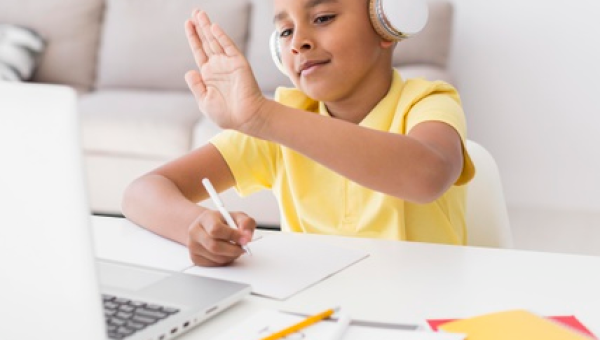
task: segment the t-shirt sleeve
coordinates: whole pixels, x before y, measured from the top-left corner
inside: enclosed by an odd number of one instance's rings
[[[281,163],[281,148],[278,144],[249,136],[233,130],[226,130],[213,137],[209,142],[217,148],[228,165],[236,182],[235,189],[242,197],[263,189],[272,189],[278,172],[278,167]],[[313,112],[318,108],[318,102],[308,97],[298,89],[279,87],[275,93],[275,100],[285,105]]]
[[[459,96],[455,89],[451,86],[441,82],[437,82],[437,88],[430,92],[430,94],[423,98],[413,105],[406,118],[406,134],[415,126],[423,122],[430,121],[439,121],[447,124],[454,128],[461,138],[463,151],[463,168],[461,173],[454,185],[460,185],[468,183],[473,177],[475,172],[474,166],[465,146],[467,138],[467,133],[466,120]]]
[[[272,188],[275,177],[279,154],[277,145],[273,143],[255,138],[233,130],[227,130],[218,134],[209,141],[212,144],[217,148],[228,165],[235,179],[235,189],[242,196],[246,196],[262,189],[268,189]]]

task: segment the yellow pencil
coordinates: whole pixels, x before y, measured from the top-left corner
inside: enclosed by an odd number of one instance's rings
[[[332,308],[334,309],[329,309],[318,314],[310,316],[303,320],[289,327],[274,333],[268,336],[261,339],[262,340],[274,340],[279,339],[311,325],[319,321],[329,317],[336,312],[340,308]]]

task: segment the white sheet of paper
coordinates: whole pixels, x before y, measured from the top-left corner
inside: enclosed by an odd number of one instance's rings
[[[254,294],[277,299],[285,299],[306,288],[369,256],[367,252],[344,248],[307,238],[282,232],[267,235],[248,244],[253,256],[244,255],[234,262],[231,266],[211,268],[203,267],[194,267],[187,269],[186,273],[251,284]]]
[[[290,326],[304,319],[303,317],[280,312],[273,310],[262,310],[245,320],[228,331],[211,340],[259,340],[275,332]],[[440,333],[428,331],[410,331],[398,329],[361,326],[357,326],[350,324],[350,326],[343,335],[343,340],[454,340],[464,340],[466,336],[462,334]],[[321,321],[298,332],[290,335],[284,338],[286,340],[328,340],[336,326],[336,322],[329,322]]]
[[[164,238],[138,226],[129,221],[122,219],[114,219],[116,223],[105,223],[100,226],[94,226],[93,231],[93,237],[95,245],[95,253],[98,258],[122,262],[173,271],[181,271],[194,265],[189,256],[187,248],[182,245]]]

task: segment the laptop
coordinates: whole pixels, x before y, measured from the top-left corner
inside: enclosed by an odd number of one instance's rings
[[[92,246],[90,210],[85,185],[77,108],[76,94],[71,88],[58,85],[32,84],[0,82],[0,334],[7,339],[87,339],[165,340],[179,335],[244,298],[251,292],[250,285],[95,259]]]

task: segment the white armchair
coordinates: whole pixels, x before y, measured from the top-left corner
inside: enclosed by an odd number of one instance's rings
[[[476,174],[472,181],[468,184],[467,191],[466,220],[468,238],[467,245],[490,247],[509,248],[513,246],[512,235],[498,167],[492,155],[484,147],[468,139],[466,147],[475,166]]]

